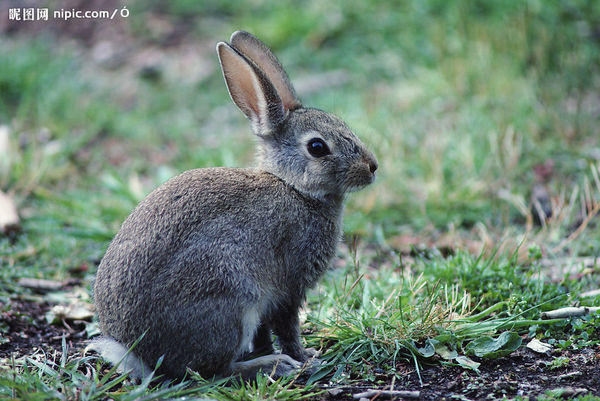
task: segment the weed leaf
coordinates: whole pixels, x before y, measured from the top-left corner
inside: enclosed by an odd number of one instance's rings
[[[455,360],[461,367],[474,370],[474,371],[478,371],[478,369],[480,365],[480,363],[476,362],[465,356],[457,356]]]
[[[419,355],[425,358],[428,358],[434,355],[436,351],[435,346],[434,340],[430,339],[426,340],[425,346],[421,348],[417,348]]]
[[[454,350],[450,349],[446,344],[438,343],[436,344],[435,345],[435,352],[441,357],[446,360],[450,360],[454,359],[458,357],[458,353]]]
[[[492,359],[508,355],[520,347],[522,340],[518,334],[514,332],[503,332],[496,340],[490,336],[484,336],[476,339],[467,344],[465,348],[467,355],[485,358]]]

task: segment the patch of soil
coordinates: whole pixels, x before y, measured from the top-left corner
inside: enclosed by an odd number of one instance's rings
[[[2,333],[0,345],[0,359],[11,358],[17,358],[31,354],[40,349],[46,352],[62,351],[62,338],[64,337],[69,350],[77,350],[83,347],[87,337],[84,325],[51,325],[46,322],[46,315],[52,306],[46,302],[34,302],[16,298],[7,303],[0,302],[0,329]]]
[[[419,400],[484,400],[532,396],[537,396],[553,390],[562,389],[568,393],[562,397],[571,398],[578,395],[592,395],[600,396],[600,347],[573,351],[559,351],[549,355],[536,353],[525,348],[521,348],[509,356],[494,360],[481,360],[481,365],[478,372],[451,365],[443,365],[439,363],[422,367],[420,373],[421,379],[412,365],[397,365],[398,372],[405,372],[403,379],[394,381],[394,390],[419,391]],[[30,301],[16,298],[11,300],[9,304],[0,302],[0,325],[3,342],[0,346],[0,359],[17,358],[41,350],[46,354],[62,352],[62,338],[65,338],[70,354],[80,353],[87,339],[84,325],[48,325],[45,316],[52,306],[46,302]],[[379,385],[373,385],[367,382],[332,389],[317,399],[333,400],[353,400],[353,395],[375,387],[387,391],[391,385],[391,378],[385,371],[379,371],[376,378]],[[551,369],[550,364],[558,356],[568,358],[568,362],[558,369]],[[376,396],[379,401],[386,398],[382,396]]]
[[[394,390],[419,391],[418,400],[492,400],[505,398],[510,399],[518,396],[527,397],[536,397],[548,391],[562,391],[562,397],[568,399],[581,395],[591,395],[600,396],[600,347],[596,348],[556,353],[552,355],[538,354],[525,348],[521,348],[509,356],[493,360],[482,360],[479,373],[456,366],[445,366],[438,364],[423,367],[420,373],[423,385],[421,386],[417,372],[411,366],[398,366],[398,371],[407,371],[403,381],[395,380]],[[332,391],[326,399],[333,400],[351,400],[353,395],[378,386],[364,384],[351,387],[342,387]],[[558,356],[566,357],[570,361],[564,366],[557,369],[550,369],[550,363]],[[387,386],[379,386],[381,390],[390,390],[390,379]],[[378,400],[387,399],[383,395],[377,397]]]
[[[509,356],[495,360],[483,361],[479,373],[468,371],[455,367],[446,367],[438,366],[426,369],[422,373],[424,386],[421,399],[425,400],[442,399],[447,398],[452,395],[459,395],[474,400],[485,399],[512,398],[518,396],[537,396],[549,390],[570,388],[574,390],[574,394],[589,394],[600,395],[600,349],[591,349],[581,350],[576,353],[570,351],[551,356],[543,354],[538,354],[525,348],[521,348]],[[549,364],[554,360],[556,356],[563,356],[569,358],[569,363],[564,367],[557,369],[551,369]]]

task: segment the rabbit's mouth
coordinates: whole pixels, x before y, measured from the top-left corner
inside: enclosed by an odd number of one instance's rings
[[[376,172],[378,168],[378,163],[374,156],[370,155],[365,155],[361,161],[354,164],[350,167],[346,173],[343,186],[346,192],[352,192],[357,191],[373,183],[376,178]]]
[[[365,173],[364,170],[358,174],[349,174],[343,185],[345,192],[354,192],[360,190],[374,182],[376,178],[375,172],[371,172]]]

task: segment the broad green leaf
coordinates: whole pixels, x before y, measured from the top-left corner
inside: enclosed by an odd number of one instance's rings
[[[435,352],[439,355],[444,359],[446,360],[450,360],[454,359],[458,357],[458,355],[457,351],[453,350],[451,350],[448,346],[444,344],[439,343],[435,345]]]
[[[522,341],[521,337],[516,332],[504,332],[495,339],[490,336],[484,336],[472,341],[466,345],[465,350],[468,355],[491,359],[505,356],[518,349]]]
[[[435,347],[434,340],[428,339],[425,344],[423,348],[417,348],[417,350],[422,357],[428,358],[434,355],[436,351]]]

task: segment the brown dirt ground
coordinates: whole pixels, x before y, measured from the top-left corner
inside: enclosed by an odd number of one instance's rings
[[[402,380],[395,380],[394,390],[408,390],[420,392],[419,400],[448,400],[453,399],[470,400],[511,399],[517,396],[537,397],[547,391],[562,389],[568,392],[563,397],[568,398],[579,395],[592,395],[600,396],[600,347],[576,351],[564,351],[550,355],[538,354],[523,347],[509,356],[494,360],[481,360],[479,373],[459,367],[437,363],[427,366],[423,366],[421,372],[422,386],[414,366],[407,364],[397,366],[397,371],[405,373]],[[52,306],[45,302],[29,301],[17,298],[11,300],[9,305],[0,303],[0,326],[4,329],[3,342],[0,346],[0,360],[4,361],[41,351],[48,355],[60,354],[62,350],[62,339],[64,335],[70,354],[82,353],[87,337],[83,324],[55,325],[47,324],[45,315]],[[391,376],[381,370],[376,378],[378,385],[367,383],[358,383],[351,386],[334,387],[319,397],[319,399],[340,400],[351,400],[353,395],[372,388],[389,389],[391,384]],[[549,363],[558,356],[569,357],[569,363],[559,369],[550,369]]]
[[[46,320],[46,314],[50,309],[51,305],[46,302],[40,302],[11,299],[10,305],[0,302],[0,330],[4,331],[1,336],[2,340],[0,347],[0,360],[20,357],[31,354],[38,350],[42,350],[47,353],[62,352],[62,338],[64,337],[69,350],[77,350],[83,347],[87,337],[84,326],[76,324],[59,326],[48,324]]]

